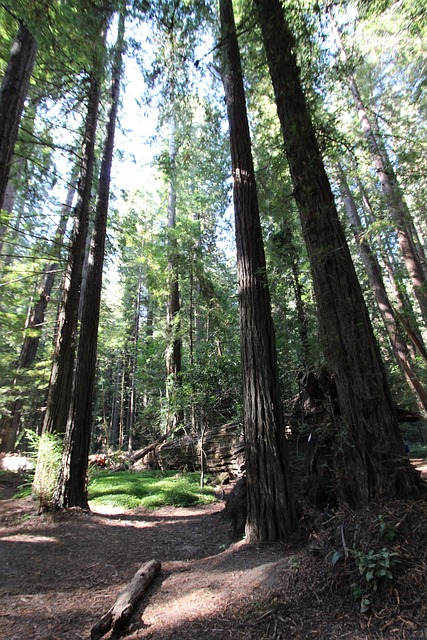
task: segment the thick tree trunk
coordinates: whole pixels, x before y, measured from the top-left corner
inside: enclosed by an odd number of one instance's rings
[[[398,182],[395,172],[385,150],[378,142],[374,132],[374,127],[369,116],[353,74],[348,71],[348,78],[349,84],[363,133],[365,137],[379,180],[383,196],[391,218],[395,226],[399,245],[425,325],[427,325],[427,282],[421,262],[418,257],[411,231],[412,219]],[[342,62],[348,63],[347,56],[337,24],[330,9],[328,13],[331,23],[341,54]]]
[[[286,21],[280,0],[255,0],[264,40],[290,171],[311,267],[317,305],[320,331],[325,357],[336,381],[341,416],[336,425],[335,444],[336,483],[340,502],[356,508],[379,496],[395,497],[401,495],[409,495],[418,490],[418,479],[406,457],[384,369],[346,241],[339,219],[301,84],[300,72],[296,61],[294,37]]]
[[[78,315],[84,256],[88,227],[95,154],[95,144],[100,96],[100,82],[96,75],[92,75],[89,88],[87,112],[85,126],[83,152],[74,218],[74,225],[67,267],[63,286],[61,306],[58,319],[57,335],[46,410],[43,426],[43,432],[65,433],[72,394],[73,377],[77,334]]]
[[[118,38],[112,72],[111,103],[108,119],[99,179],[97,203],[88,265],[86,294],[83,303],[76,369],[70,413],[67,424],[60,475],[55,492],[54,501],[56,508],[66,508],[76,506],[88,509],[87,492],[87,468],[91,433],[96,369],[97,344],[107,223],[115,133],[119,99],[124,43],[125,11],[123,7],[119,19]]]
[[[407,345],[401,337],[399,323],[387,294],[379,263],[364,235],[364,230],[351,192],[344,173],[340,166],[339,173],[340,189],[346,212],[355,237],[356,243],[380,312],[382,319],[388,335],[394,356],[406,379],[415,397],[417,403],[425,414],[427,411],[427,392],[413,369]]]
[[[243,414],[245,438],[248,509],[246,528],[247,539],[251,541],[270,541],[287,538],[296,525],[296,510],[290,479],[282,409],[278,380],[274,328],[272,318],[262,234],[259,215],[257,194],[239,51],[231,0],[220,0],[221,31],[223,46],[223,77],[229,124],[232,165],[236,236],[240,322],[241,352],[243,376]]]
[[[29,86],[31,76],[36,58],[37,44],[33,36],[26,26],[21,23],[18,30],[17,36],[12,47],[11,53],[0,91],[0,208],[3,208],[3,202],[8,181],[13,154],[18,134],[19,126]]]

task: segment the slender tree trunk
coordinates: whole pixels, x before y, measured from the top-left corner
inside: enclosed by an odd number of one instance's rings
[[[381,272],[380,266],[376,257],[364,236],[364,232],[358,211],[344,173],[340,166],[339,173],[340,189],[346,212],[356,240],[357,246],[379,309],[380,313],[388,335],[394,356],[406,379],[414,395],[418,405],[425,414],[427,410],[427,392],[413,369],[410,359],[407,345],[402,339],[400,333],[400,326],[388,297]]]
[[[177,426],[184,422],[183,410],[173,405],[180,404],[179,392],[182,387],[182,348],[180,314],[180,304],[179,277],[177,259],[177,241],[172,235],[169,241],[168,273],[169,281],[169,293],[167,311],[167,322],[168,344],[166,352],[166,364],[167,382],[166,386],[167,414],[167,431],[173,425]],[[176,127],[174,106],[172,106],[171,125],[169,151],[170,173],[168,204],[168,227],[172,234],[176,226],[176,134]]]
[[[311,267],[318,311],[319,326],[325,357],[336,381],[341,416],[337,418],[335,456],[336,486],[340,502],[356,508],[379,496],[409,495],[418,490],[418,478],[406,457],[384,369],[342,227],[340,222],[303,91],[300,74],[295,55],[295,40],[287,22],[280,0],[255,0],[262,31],[295,195]]]
[[[87,472],[93,409],[93,397],[95,385],[97,346],[102,282],[110,191],[111,171],[113,158],[116,122],[118,109],[124,44],[125,12],[123,7],[119,16],[118,38],[112,72],[111,103],[108,119],[99,179],[96,211],[88,267],[86,289],[83,304],[76,370],[74,380],[73,399],[67,424],[60,475],[55,492],[54,503],[56,508],[66,508],[76,506],[88,509],[87,488]]]
[[[362,98],[357,84],[354,75],[348,70],[348,81],[362,129],[380,182],[381,190],[391,218],[396,228],[396,232],[400,248],[424,322],[427,326],[427,283],[422,266],[416,251],[414,240],[411,233],[412,218],[402,193],[392,165],[384,147],[380,145],[375,135],[373,126]],[[337,43],[340,49],[342,61],[347,64],[348,60],[339,30],[331,10],[328,13]]]
[[[306,317],[305,306],[303,300],[303,292],[304,288],[301,283],[298,253],[294,241],[292,228],[287,219],[282,220],[279,233],[275,237],[275,243],[280,251],[280,256],[286,265],[290,265],[292,276],[292,284],[294,292],[296,310],[297,312],[298,332],[301,345],[301,360],[304,369],[308,369],[313,363],[313,359],[310,346],[309,333],[309,329]]]
[[[0,91],[0,208],[3,208],[3,203],[10,172],[13,155],[24,105],[28,90],[31,76],[36,58],[37,44],[33,36],[27,27],[21,22],[18,31],[17,36],[12,47],[11,53]]]
[[[397,308],[394,313],[399,320],[401,326],[408,336],[412,344],[413,357],[418,352],[427,364],[427,351],[417,324],[416,318],[408,294],[404,293],[396,278],[396,267],[391,258],[392,254],[390,247],[390,243],[378,233],[377,240],[382,261],[387,273],[395,297]],[[370,224],[375,223],[375,218],[372,206],[369,198],[360,180],[357,178],[358,187],[362,195],[363,206]]]
[[[134,306],[135,312],[133,320],[128,361],[129,376],[128,403],[128,407],[126,424],[127,444],[128,451],[132,452],[132,447],[134,431],[136,408],[136,381],[137,363],[138,345],[140,329],[141,297],[142,279],[140,274],[138,283]]]
[[[229,124],[232,165],[236,236],[240,322],[241,352],[243,376],[243,411],[246,457],[246,478],[248,511],[246,527],[246,538],[251,541],[271,541],[287,538],[296,525],[296,510],[290,479],[282,409],[279,389],[274,332],[258,203],[239,51],[233,12],[232,0],[220,0],[221,33],[223,45],[223,77]]]
[[[62,208],[60,221],[53,242],[52,253],[57,260],[46,265],[38,288],[38,299],[35,305],[29,311],[25,328],[25,333],[17,366],[17,373],[14,386],[19,388],[22,371],[31,368],[35,361],[39,345],[41,332],[45,322],[45,315],[59,266],[59,261],[65,232],[75,191],[75,175],[67,194],[67,199]],[[1,440],[0,451],[13,451],[20,426],[22,408],[24,403],[23,398],[17,397],[0,421]]]
[[[0,259],[2,256],[4,242],[7,232],[8,226],[15,203],[16,199],[16,190],[13,182],[9,180],[6,187],[3,203],[2,210],[0,217],[1,222],[0,227]]]

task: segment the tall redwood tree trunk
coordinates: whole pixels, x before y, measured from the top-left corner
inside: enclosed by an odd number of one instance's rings
[[[95,155],[95,143],[100,97],[100,79],[93,73],[90,80],[81,169],[77,193],[77,201],[74,212],[74,225],[66,272],[63,285],[62,297],[58,320],[57,335],[46,410],[43,426],[43,432],[65,433],[72,394],[73,377],[77,336],[78,314],[86,240],[88,229]]]
[[[221,31],[223,46],[223,77],[229,124],[232,165],[238,274],[241,350],[241,358],[243,374],[243,412],[246,458],[246,479],[248,512],[246,526],[247,539],[251,541],[271,541],[286,538],[296,526],[296,510],[291,486],[282,410],[278,380],[274,328],[272,319],[270,298],[266,275],[266,266],[258,206],[257,194],[239,51],[231,0],[220,0]]]
[[[386,376],[347,244],[339,219],[303,91],[295,53],[295,40],[286,20],[280,0],[255,0],[262,32],[296,200],[300,215],[303,233],[310,261],[318,311],[319,325],[325,357],[336,381],[341,415],[337,420],[335,438],[336,487],[341,503],[356,507],[381,496],[393,497],[411,494],[419,489],[418,477],[406,458]]]
[[[21,23],[18,30],[17,36],[12,47],[11,53],[0,91],[0,208],[2,208],[10,171],[13,154],[18,134],[19,126],[29,86],[31,76],[36,58],[37,44],[33,36],[25,24]]]
[[[96,369],[97,345],[104,259],[111,176],[117,115],[118,110],[124,41],[125,12],[122,8],[119,21],[118,39],[112,73],[111,104],[108,119],[99,179],[96,210],[88,264],[86,291],[83,301],[82,314],[72,403],[66,431],[60,475],[55,492],[54,503],[56,508],[66,508],[76,506],[88,509],[87,490],[87,469],[91,433]]]

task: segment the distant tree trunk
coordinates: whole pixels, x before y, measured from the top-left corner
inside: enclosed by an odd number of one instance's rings
[[[87,488],[87,468],[92,425],[93,399],[95,384],[97,347],[100,307],[110,191],[111,173],[122,70],[122,62],[124,46],[125,12],[123,6],[119,16],[118,39],[116,45],[112,74],[111,103],[108,119],[99,179],[96,209],[87,275],[86,292],[83,303],[76,369],[74,382],[72,403],[66,431],[60,475],[55,492],[54,502],[55,508],[66,508],[76,506],[88,509]]]
[[[110,433],[109,442],[111,447],[116,447],[118,443],[119,439],[120,410],[120,395],[119,391],[120,383],[121,371],[119,370],[114,373],[114,388],[113,392],[111,409],[110,428]]]
[[[348,70],[348,81],[364,136],[365,136],[380,183],[382,193],[390,215],[396,227],[396,232],[400,248],[425,325],[427,325],[427,283],[421,262],[417,254],[414,241],[411,232],[412,219],[398,182],[395,172],[383,146],[379,144],[374,132],[374,128],[372,124],[355,79],[354,75]],[[343,62],[348,62],[346,53],[339,30],[330,8],[328,14],[341,54]]]
[[[303,292],[304,288],[301,283],[298,253],[293,238],[293,232],[288,220],[282,220],[280,231],[274,237],[274,243],[280,250],[280,255],[283,260],[286,260],[286,265],[290,264],[297,316],[297,324],[301,347],[301,363],[304,369],[308,369],[313,363],[313,357],[311,352],[309,336],[309,330],[303,298]]]
[[[287,22],[280,0],[255,0],[264,40],[290,171],[311,267],[317,305],[320,331],[325,357],[336,381],[341,416],[337,418],[335,437],[335,469],[338,498],[342,504],[358,507],[380,496],[396,497],[415,493],[419,487],[418,478],[406,457],[384,369],[373,333],[368,313],[335,205],[303,91],[295,53],[295,40]]]
[[[180,404],[179,392],[182,387],[182,348],[180,314],[180,304],[179,277],[177,259],[177,240],[172,236],[169,240],[169,254],[168,265],[169,293],[167,311],[167,323],[168,343],[166,351],[166,371],[167,375],[166,396],[168,405],[167,416],[167,431],[173,425],[177,426],[183,423],[184,419],[183,409],[173,405]],[[176,131],[176,127],[174,107],[172,105],[171,125],[169,151],[170,173],[168,204],[168,227],[172,234],[176,226]]]
[[[413,358],[418,352],[427,364],[427,353],[415,316],[411,301],[406,293],[403,292],[396,277],[396,266],[393,261],[390,247],[390,243],[377,233],[377,240],[380,251],[380,255],[388,276],[396,300],[397,308],[394,315],[399,319],[401,326],[408,336],[412,344],[412,350]],[[362,194],[362,198],[364,211],[370,224],[375,223],[375,218],[372,206],[369,198],[359,178],[355,178],[357,179],[358,188]]]
[[[223,78],[229,123],[236,233],[242,370],[243,374],[243,411],[246,457],[246,476],[248,512],[246,526],[247,539],[251,541],[271,541],[287,538],[296,525],[296,509],[290,481],[286,442],[278,379],[274,329],[272,318],[262,234],[259,215],[257,194],[239,51],[231,0],[220,0],[221,33],[223,45]]]
[[[363,236],[363,229],[359,214],[343,170],[339,166],[339,173],[340,189],[348,219],[352,228],[361,258],[364,266],[389,338],[394,356],[406,379],[413,393],[418,404],[425,414],[427,410],[427,392],[413,369],[410,359],[407,345],[401,337],[400,332],[400,326],[388,297],[378,261],[367,241]]]
[[[17,365],[17,373],[14,386],[19,388],[21,371],[31,368],[35,362],[39,345],[41,332],[45,321],[45,315],[59,266],[59,261],[63,243],[63,239],[69,217],[75,190],[75,175],[69,187],[66,201],[62,207],[60,221],[53,241],[52,254],[57,260],[45,266],[38,289],[38,299],[35,305],[29,311],[25,328],[25,333],[20,355]],[[24,403],[23,398],[17,397],[7,411],[6,415],[2,416],[0,423],[1,439],[0,451],[13,451],[20,426],[21,412]]]
[[[136,408],[136,380],[137,364],[138,344],[140,328],[141,298],[142,279],[140,274],[139,277],[134,307],[135,312],[134,314],[129,357],[129,379],[130,377],[128,408],[126,425],[127,441],[127,445],[128,451],[132,451],[132,447],[134,431]]]
[[[16,190],[13,182],[9,180],[6,187],[3,203],[3,206],[0,208],[3,210],[0,216],[1,223],[0,226],[0,258],[2,258],[3,247],[4,245],[4,240],[6,236],[8,227],[7,224],[9,222],[15,204],[16,196]]]
[[[14,42],[0,91],[0,208],[3,208],[3,203],[10,172],[11,164],[18,134],[19,126],[29,86],[31,76],[36,58],[37,44],[33,36],[27,27],[21,22],[18,31],[17,36]]]

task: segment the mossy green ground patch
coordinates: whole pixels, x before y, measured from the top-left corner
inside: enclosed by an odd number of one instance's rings
[[[91,477],[88,488],[90,504],[101,506],[119,507],[128,509],[137,507],[156,508],[166,505],[180,507],[186,507],[198,504],[206,504],[216,501],[214,489],[210,487],[200,489],[200,475],[196,473],[182,473],[174,471],[131,472],[125,471],[118,472],[100,471]]]

